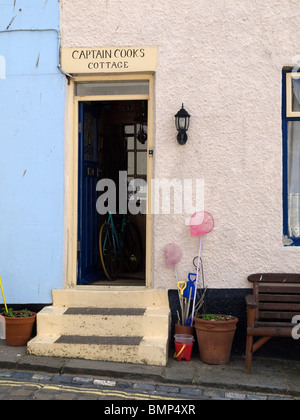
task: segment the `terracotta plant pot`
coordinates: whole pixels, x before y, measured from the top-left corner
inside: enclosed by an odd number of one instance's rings
[[[194,327],[192,326],[182,326],[179,324],[175,324],[175,334],[186,334],[194,336]]]
[[[16,347],[21,346],[25,346],[31,337],[33,327],[36,317],[36,313],[32,312],[32,316],[16,318],[4,316],[5,320],[6,344],[7,345]]]
[[[230,360],[232,344],[238,320],[238,318],[233,318],[227,321],[210,321],[195,317],[194,316],[194,321],[199,349],[200,356],[200,360],[205,363],[215,365],[227,364]]]

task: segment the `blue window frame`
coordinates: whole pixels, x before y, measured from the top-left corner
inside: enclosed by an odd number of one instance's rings
[[[289,246],[300,246],[300,72],[295,72],[295,68],[285,67],[282,72],[282,122],[283,144],[283,225],[284,245]]]

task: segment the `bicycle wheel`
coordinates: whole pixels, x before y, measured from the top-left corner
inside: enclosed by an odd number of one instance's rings
[[[102,266],[106,276],[108,280],[113,281],[118,277],[119,271],[119,267],[120,259],[118,255],[116,247],[114,244],[112,231],[110,223],[105,222],[101,227],[99,237],[99,249]]]
[[[142,265],[143,259],[143,247],[141,238],[140,234],[136,225],[131,222],[127,224],[125,234],[124,241],[123,254],[126,265],[130,272],[135,272],[139,271]]]

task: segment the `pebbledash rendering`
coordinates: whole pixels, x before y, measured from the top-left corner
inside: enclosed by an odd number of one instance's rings
[[[29,308],[37,312],[36,334],[27,344],[29,353],[165,366],[173,352],[174,330],[178,315],[185,303],[187,321],[198,296],[205,292],[204,304],[206,312],[233,315],[239,319],[232,352],[244,355],[246,334],[245,298],[252,286],[246,278],[253,273],[300,273],[300,46],[300,14],[298,2],[293,0],[267,2],[239,0],[208,1],[98,0],[8,0],[0,4],[0,216],[0,274],[8,306]],[[199,226],[206,211],[213,218],[213,230],[200,237],[191,234],[191,219],[196,213]],[[190,276],[197,279],[198,295],[192,296],[180,295]],[[172,246],[180,250],[175,265],[166,263],[166,250]],[[290,352],[299,353],[299,340],[291,340]]]

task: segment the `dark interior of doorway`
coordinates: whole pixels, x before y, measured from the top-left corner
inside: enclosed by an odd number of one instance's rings
[[[99,180],[108,179],[114,181],[116,188],[116,209],[118,218],[119,176],[120,171],[127,171],[127,182],[137,178],[147,181],[147,101],[137,100],[127,101],[91,101],[79,102],[79,144],[78,209],[78,275],[77,284],[83,284],[119,286],[145,286],[146,215],[141,212],[137,214],[127,213],[128,219],[137,226],[142,242],[142,264],[137,272],[131,272],[123,265],[119,275],[115,281],[108,280],[102,267],[99,250],[99,233],[102,225],[107,220],[108,214],[100,214],[96,209],[96,202],[102,192],[96,192],[96,185]]]

